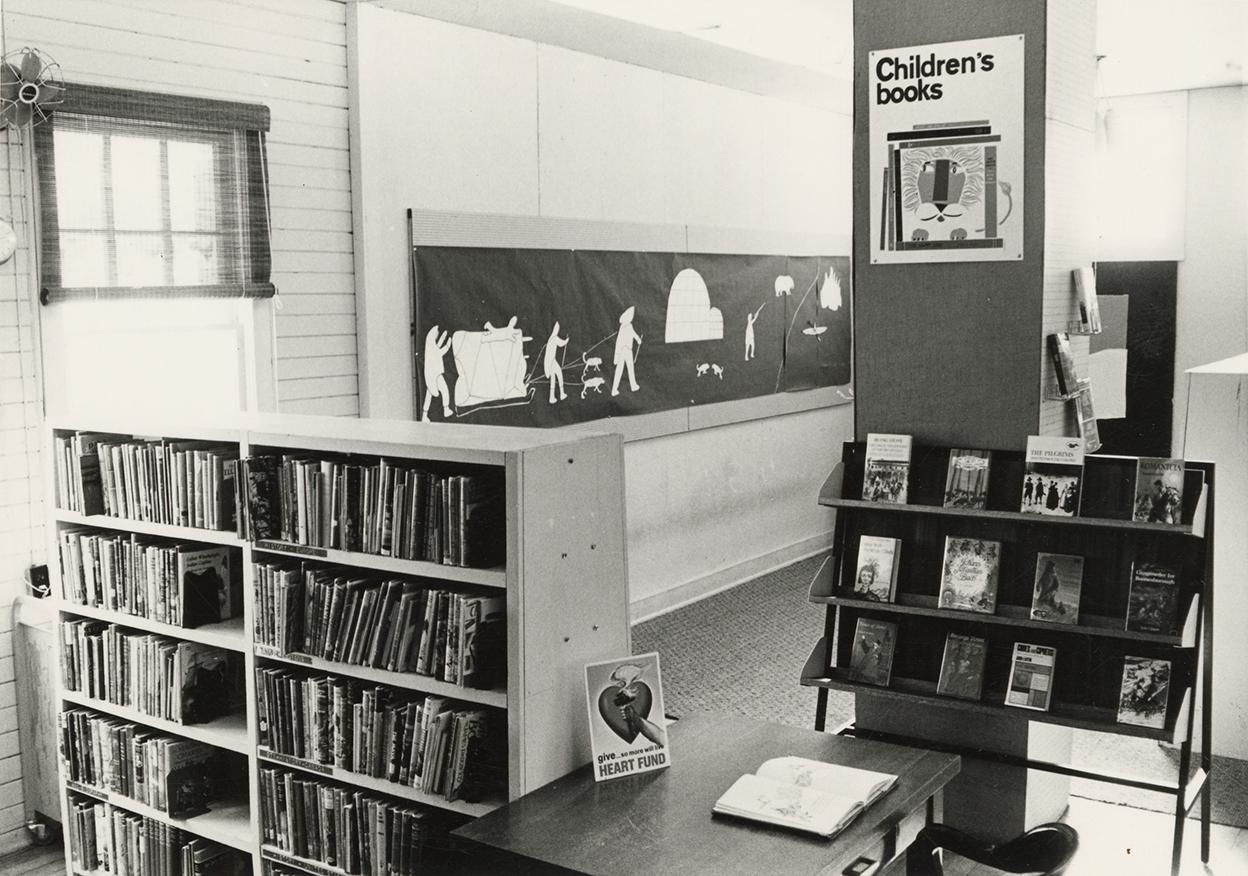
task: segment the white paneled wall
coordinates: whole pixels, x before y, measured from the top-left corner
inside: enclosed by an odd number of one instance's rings
[[[43,561],[44,508],[41,439],[42,403],[32,315],[32,285],[28,271],[29,205],[25,196],[22,154],[18,136],[6,130],[0,136],[0,217],[13,222],[21,249],[18,256],[0,267],[0,854],[25,842],[23,826],[26,817],[21,784],[22,773],[17,730],[12,601],[24,591],[24,571],[31,565]]]
[[[268,141],[274,278],[282,304],[276,312],[276,398],[281,411],[353,415],[359,411],[349,157],[345,3],[331,0],[3,0],[7,47],[30,45],[43,49],[63,66],[66,80],[266,104],[273,115]]]

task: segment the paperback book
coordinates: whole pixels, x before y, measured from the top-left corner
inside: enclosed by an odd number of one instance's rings
[[[860,617],[857,622],[849,669],[849,680],[885,687],[891,682],[891,672],[896,643],[898,627],[896,623]]]
[[[1169,694],[1172,665],[1168,660],[1129,656],[1125,657],[1117,719],[1118,723],[1158,729],[1164,728]]]
[[[1134,512],[1134,521],[1176,525],[1181,523],[1184,476],[1184,461],[1180,459],[1140,457],[1137,469]]]
[[[1102,332],[1102,324],[1097,295],[1095,275],[1093,268],[1089,266],[1072,270],[1079,312],[1078,326],[1080,331],[1094,334]]]
[[[1049,355],[1054,367],[1058,392],[1065,397],[1073,396],[1078,390],[1079,381],[1072,347],[1069,335],[1063,331],[1048,336]]]
[[[755,773],[741,776],[713,805],[712,812],[831,837],[845,829],[861,812],[893,788],[898,776],[787,755],[764,762]]]
[[[862,497],[864,500],[884,503],[905,504],[907,500],[911,454],[912,436],[896,434],[871,433],[867,436]]]
[[[892,602],[896,592],[900,540],[895,538],[863,535],[860,540],[852,594],[856,598],[879,602]]]
[[[1009,681],[1005,701],[1005,705],[1047,712],[1050,708],[1056,648],[1024,643],[1015,643],[1014,647]]]
[[[1001,542],[954,536],[946,537],[939,607],[990,614],[995,613],[1001,556]]]
[[[1084,442],[1085,453],[1094,453],[1100,449],[1102,445],[1099,435],[1099,430],[1093,400],[1090,380],[1084,379],[1079,382],[1079,390],[1076,396],[1076,409],[1079,426],[1079,434]]]
[[[1082,439],[1048,436],[1028,436],[1021,506],[1021,512],[1057,516],[1072,517],[1078,514],[1084,457],[1084,443]]]
[[[971,700],[979,700],[982,693],[984,667],[988,644],[984,638],[949,633],[946,639],[937,689],[937,694]]]
[[[1178,594],[1178,576],[1175,567],[1155,562],[1138,562],[1133,564],[1131,577],[1126,620],[1127,631],[1172,634],[1176,629]]]
[[[1084,560],[1082,556],[1041,552],[1037,556],[1035,583],[1030,615],[1031,619],[1066,624],[1076,624],[1078,619]]]
[[[991,450],[953,449],[950,452],[943,505],[948,508],[965,508],[983,510],[986,506],[987,493],[991,462]]]

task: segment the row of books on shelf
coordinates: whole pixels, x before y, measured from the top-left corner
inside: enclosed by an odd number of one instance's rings
[[[81,797],[71,797],[69,805],[69,838],[72,862],[76,870],[85,873],[106,873],[121,876],[241,876],[251,873],[251,858],[245,853],[201,838],[153,819],[137,815],[103,802]]]
[[[1084,440],[1046,436],[1029,436],[1017,511],[1050,516],[1073,517],[1079,514],[1084,460]],[[1134,521],[1176,525],[1182,523],[1185,462],[1181,459],[1144,457],[1137,462],[1135,494],[1131,514]],[[896,434],[872,433],[867,437],[861,498],[868,501],[897,504],[907,504],[913,436]],[[992,469],[992,451],[954,448],[950,450],[943,499],[943,507],[982,510],[987,508],[988,485]]]
[[[54,447],[59,507],[87,515],[104,515],[156,523],[219,530],[237,530],[240,513],[237,488],[238,446],[206,441],[187,441],[162,438],[144,439],[109,433],[81,431],[54,437]]]
[[[484,709],[462,707],[441,697],[408,695],[390,688],[330,676],[305,674],[272,667],[257,670],[257,704],[260,745],[271,751],[311,763],[333,767],[419,789],[426,793],[474,803],[506,789],[505,740],[499,738],[503,727]]]
[[[61,626],[62,667],[66,689],[98,700],[133,709],[150,716],[188,725],[204,723],[240,709],[243,701],[242,663],[237,654],[207,645],[150,634],[130,632],[114,624],[91,620],[64,621]]]
[[[166,539],[102,531],[84,527],[68,527],[58,533],[59,557],[64,598],[76,604],[116,611],[180,627],[194,628],[242,614],[242,585],[237,548],[178,542]]]
[[[300,653],[331,661],[418,674],[467,687],[491,689],[502,685],[505,672],[505,596],[486,597],[423,587],[411,581],[377,578],[353,569],[327,568],[309,564],[278,561],[253,564],[256,610],[254,635],[257,643],[285,653]]]
[[[1145,657],[1125,656],[1117,715],[1118,723],[1158,729],[1164,729],[1172,668],[1172,661]],[[1018,642],[1014,645],[1004,705],[1044,711],[1050,708],[1057,649],[1049,646]],[[857,620],[848,673],[849,681],[886,687],[891,683],[893,661],[898,642],[898,624],[864,617]],[[936,694],[976,701],[982,700],[985,661],[988,649],[987,639],[950,632],[946,637]]]
[[[351,875],[414,874],[423,871],[432,843],[444,841],[445,834],[460,821],[443,812],[416,805],[396,803],[373,794],[347,788],[278,768],[260,769],[262,831],[265,846],[293,857],[320,863]]]
[[[484,568],[499,565],[503,559],[505,514],[503,503],[504,487],[501,472],[444,475],[416,467],[401,466],[383,458],[370,465],[329,458],[314,458],[301,454],[252,456],[245,461],[250,537],[255,541],[278,540],[290,543],[452,565]]]
[[[155,523],[235,532],[241,537],[469,567],[490,568],[502,563],[505,544],[504,484],[501,472],[441,473],[380,458],[371,463],[299,453],[255,455],[240,462],[238,445],[159,438],[146,439],[108,433],[79,431],[54,437],[58,507],[86,515],[103,515]]]
[[[82,709],[69,709],[59,714],[61,756],[70,780],[139,802],[175,817],[190,817],[210,810],[209,803],[227,790],[229,771],[225,753],[207,744],[162,733],[119,719]]]
[[[1002,551],[1001,541],[948,535],[945,542],[938,602],[940,608],[990,614],[996,613]],[[1176,626],[1179,588],[1177,569],[1162,562],[1139,562],[1132,565],[1125,625],[1126,631],[1173,634]],[[1030,616],[1034,620],[1065,624],[1078,624],[1083,578],[1084,558],[1078,555],[1037,552]],[[901,539],[863,534],[860,538],[852,586],[844,588],[848,597],[883,603],[896,602]]]

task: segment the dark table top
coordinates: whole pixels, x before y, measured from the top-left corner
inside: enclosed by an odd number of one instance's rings
[[[455,831],[458,837],[566,871],[607,876],[666,874],[837,874],[952,779],[961,767],[957,756],[761,722],[735,716],[693,715],[668,726],[673,766],[665,770],[596,783],[587,765]],[[897,786],[858,817],[845,831],[830,840],[743,820],[711,815],[712,804],[741,774],[754,772],[764,760],[782,755],[794,755],[899,775]]]

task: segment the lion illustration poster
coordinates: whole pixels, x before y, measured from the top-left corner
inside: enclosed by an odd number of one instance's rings
[[[868,98],[872,225],[872,263],[1008,260],[1023,258],[1024,40],[1022,34],[1000,37],[869,52]]]

